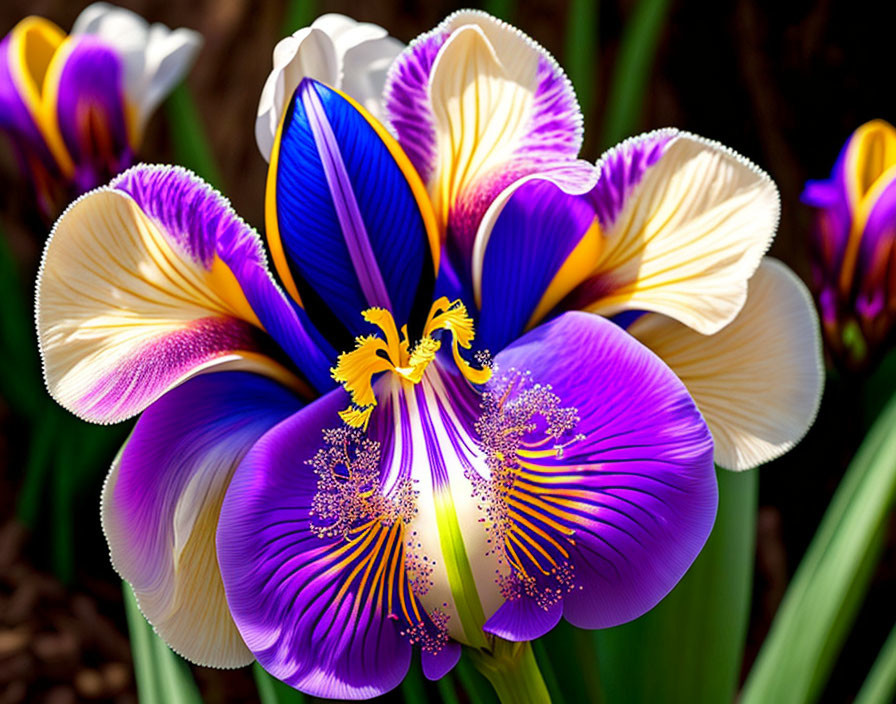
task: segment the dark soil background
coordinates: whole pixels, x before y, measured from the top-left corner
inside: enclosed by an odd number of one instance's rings
[[[798,201],[804,180],[826,176],[845,138],[861,123],[876,116],[896,122],[896,93],[893,86],[892,22],[886,21],[888,2],[745,0],[698,2],[675,0],[661,39],[638,131],[672,125],[721,141],[763,166],[780,186],[783,208],[780,230],[771,252],[807,278],[808,212]],[[76,524],[77,579],[65,588],[50,575],[46,535],[27,536],[13,519],[17,486],[24,464],[24,429],[0,401],[0,704],[17,702],[136,701],[118,580],[109,566],[96,506],[105,468],[100,466],[80,502]],[[259,228],[262,224],[265,163],[256,150],[253,128],[258,95],[269,71],[273,46],[283,34],[284,2],[118,0],[151,20],[198,29],[207,41],[189,80],[223,177],[223,190],[241,215]],[[855,380],[831,377],[817,423],[798,449],[761,470],[756,569],[750,634],[744,667],[749,667],[787,585],[866,427]],[[891,520],[889,543],[854,631],[847,642],[822,701],[831,704],[851,701],[896,618],[896,524]],[[315,13],[340,12],[385,26],[395,37],[407,42],[461,5],[440,1],[318,1]],[[636,2],[630,0],[600,2],[598,57],[593,76],[594,103],[586,127],[585,158],[597,158],[602,114],[622,28]],[[22,187],[6,173],[0,177],[0,214],[25,273],[33,271],[42,242],[28,230]],[[540,42],[562,62],[567,2],[520,0],[511,21]],[[0,9],[0,37],[26,14],[44,15],[67,29],[86,3],[61,0],[4,0]],[[207,702],[250,702],[256,698],[249,671],[228,673],[196,668],[195,673]],[[153,119],[142,154],[146,161],[173,162],[165,119]]]

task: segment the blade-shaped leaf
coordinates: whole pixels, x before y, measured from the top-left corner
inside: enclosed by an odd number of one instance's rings
[[[615,65],[609,91],[602,140],[603,149],[609,148],[637,131],[647,85],[662,28],[668,13],[669,0],[640,0],[625,27]]]
[[[782,701],[798,704],[817,700],[864,597],[883,545],[883,530],[896,493],[896,400],[894,396],[873,425],[843,478],[808,549],[793,578],[748,678],[741,697],[742,704]]]
[[[571,0],[567,16],[566,39],[564,58],[566,70],[575,90],[587,126],[589,122],[595,92],[597,84],[599,48],[598,39],[598,25],[599,5],[598,0]]]
[[[886,704],[896,699],[896,626],[894,626],[870,671],[860,691],[853,704]]]
[[[221,189],[222,179],[206,136],[207,132],[201,121],[197,106],[186,83],[181,83],[171,93],[165,103],[165,110],[170,126],[170,132],[176,159],[179,164],[188,168],[217,188]]]
[[[187,664],[169,648],[154,632],[140,611],[132,590],[127,583],[123,583],[123,590],[140,704],[201,704],[202,700]]]
[[[606,702],[624,701],[635,704],[661,701],[665,703],[712,704],[733,701],[738,681],[750,607],[758,486],[758,471],[736,473],[718,469],[719,491],[719,510],[713,531],[702,552],[682,580],[658,606],[637,620],[612,629],[595,632],[601,681]]]

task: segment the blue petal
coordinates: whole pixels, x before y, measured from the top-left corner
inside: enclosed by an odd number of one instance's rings
[[[310,309],[323,303],[354,335],[366,328],[359,312],[374,305],[389,309],[397,321],[408,321],[421,282],[431,287],[438,235],[423,185],[406,156],[383,128],[344,95],[316,81],[305,79],[295,93],[274,148],[268,187],[268,236],[281,277],[295,281],[294,289]],[[277,251],[285,253],[285,260],[278,261]]]
[[[571,195],[549,180],[536,179],[520,186],[507,202],[487,237],[484,247],[477,247],[474,258],[481,257],[480,317],[476,328],[480,345],[495,354],[522,334],[539,308],[552,282],[561,278],[571,280],[564,290],[552,289],[562,294],[573,288],[580,280],[565,273],[558,275],[565,262],[587,275],[593,262],[583,260],[577,268],[574,260],[587,256],[588,243],[595,251],[599,244],[599,231],[595,223],[595,212],[587,196]]]

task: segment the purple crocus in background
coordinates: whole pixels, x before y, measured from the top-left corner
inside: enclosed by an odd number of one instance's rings
[[[68,36],[52,22],[34,15],[23,20],[0,42],[0,131],[6,135],[24,176],[30,180],[40,212],[53,220],[72,198],[107,182],[112,177],[133,164],[150,114],[189,69],[201,44],[201,36],[188,29],[171,30],[160,24],[151,25],[131,11],[97,2],[81,12]]]
[[[870,368],[892,342],[893,324],[896,319],[896,173],[896,128],[882,120],[873,120],[862,125],[852,134],[843,147],[828,180],[808,181],[802,196],[803,201],[815,210],[810,246],[814,292],[820,312],[825,341],[835,363],[846,369],[861,370]]]
[[[257,659],[270,673],[305,692],[336,698],[367,698],[398,686],[418,646],[426,676],[442,677],[468,646],[503,698],[539,682],[521,674],[533,662],[528,644],[564,619],[587,629],[617,625],[648,611],[679,581],[710,535],[717,503],[711,431],[733,469],[754,465],[796,443],[811,421],[821,391],[816,324],[808,295],[780,263],[759,263],[777,222],[777,193],[767,175],[721,146],[675,130],[654,133],[622,145],[594,166],[577,159],[582,123],[571,87],[554,61],[530,38],[483,13],[463,12],[413,43],[392,64],[383,97],[391,133],[352,96],[308,77],[279,105],[268,176],[266,244],[283,289],[268,272],[262,241],[211,188],[181,168],[140,166],[78,201],[60,218],[47,245],[38,286],[38,331],[49,390],[60,403],[83,418],[108,424],[142,413],[111,471],[103,491],[103,523],[115,567],[132,586],[145,615],[171,647],[196,663],[234,667]],[[694,340],[714,335],[716,354]]]

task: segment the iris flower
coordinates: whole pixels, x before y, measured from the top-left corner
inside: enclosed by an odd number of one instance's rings
[[[818,343],[809,297],[781,264],[759,262],[776,225],[778,197],[767,175],[717,144],[668,130],[625,144],[594,166],[577,159],[582,121],[568,80],[544,50],[518,31],[482,13],[464,11],[409,46],[391,67],[383,102],[397,138],[347,93],[306,76],[286,104],[270,152],[265,240],[282,289],[267,269],[264,243],[209,186],[180,168],[139,166],[78,201],[59,219],[46,249],[38,285],[38,330],[48,389],[62,405],[85,419],[109,424],[143,413],[111,469],[103,492],[102,519],[114,566],[133,587],[146,618],[176,651],[201,664],[233,668],[256,659],[273,675],[308,694],[365,699],[397,687],[418,647],[425,675],[435,679],[450,671],[467,645],[502,697],[544,698],[527,644],[565,619],[578,627],[602,629],[638,617],[674,587],[701,549],[714,522],[717,498],[710,427],[733,446],[731,466],[781,452],[806,429],[818,398]],[[663,352],[671,368],[637,338]]]
[[[813,268],[813,287],[820,312],[825,340],[834,360],[840,365],[852,370],[866,369],[873,364],[892,342],[894,320],[896,320],[896,283],[894,279],[896,223],[896,128],[882,120],[873,120],[859,127],[844,145],[828,179],[808,182],[801,199],[815,210],[811,248]]]
[[[0,44],[0,131],[4,132],[24,174],[31,182],[39,209],[52,220],[72,198],[102,184],[134,163],[148,120],[154,109],[189,69],[201,44],[201,36],[188,29],[171,30],[160,24],[151,25],[131,11],[98,2],[86,8],[76,20],[69,36],[47,19],[31,16],[19,22]]]

